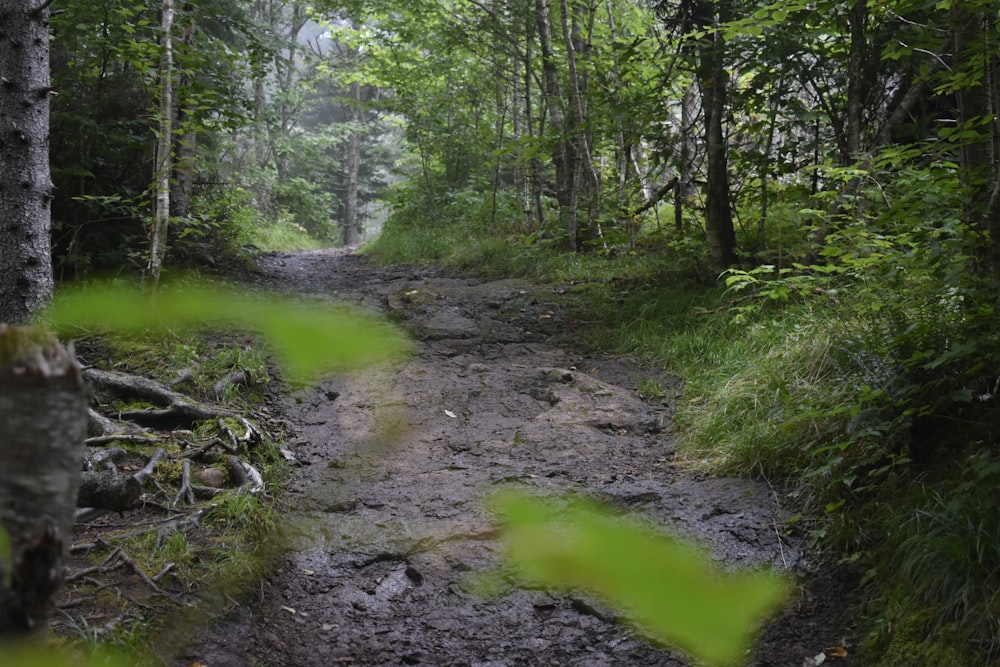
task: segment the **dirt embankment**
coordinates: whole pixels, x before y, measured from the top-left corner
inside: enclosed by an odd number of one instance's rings
[[[365,304],[400,322],[416,339],[416,354],[404,363],[355,376],[335,378],[286,399],[285,412],[294,429],[293,448],[300,464],[291,483],[281,539],[289,550],[258,595],[235,607],[175,664],[299,666],[354,665],[468,665],[498,667],[521,665],[687,665],[681,657],[648,643],[594,599],[519,588],[509,580],[489,598],[474,588],[472,574],[497,568],[501,553],[496,524],[483,501],[499,485],[513,484],[544,494],[580,494],[601,499],[703,542],[720,561],[734,567],[767,565],[787,571],[802,565],[799,544],[783,527],[786,515],[768,485],[742,480],[700,478],[674,467],[669,405],[643,401],[636,392],[641,381],[663,377],[619,360],[584,355],[564,345],[586,325],[572,322],[559,308],[551,286],[537,286],[514,280],[489,281],[449,277],[429,269],[371,267],[363,258],[336,251],[264,257],[261,265],[269,283],[308,298],[346,300]],[[756,665],[797,665],[843,639],[829,621],[830,602],[803,589],[766,633],[751,662]]]

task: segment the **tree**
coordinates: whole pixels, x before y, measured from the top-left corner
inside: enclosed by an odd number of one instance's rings
[[[49,87],[48,58],[48,34],[49,16],[46,2],[26,0],[1,0],[0,5],[0,148],[0,232],[0,322],[11,324],[27,324],[49,299],[53,284],[50,254],[50,209],[52,190],[48,159]]]
[[[707,168],[705,227],[709,269],[717,275],[735,263],[735,234],[732,215],[729,182],[728,149],[724,128],[724,118],[727,111],[727,94],[729,83],[726,71],[726,47],[725,34],[721,27],[729,18],[729,0],[709,3],[702,0],[687,0],[686,5],[691,27],[703,33],[696,41],[697,64],[696,68],[701,95],[704,124]]]
[[[83,453],[87,400],[79,367],[73,356],[53,338],[37,331],[14,326],[31,322],[50,299],[53,284],[49,240],[51,184],[48,160],[49,93],[48,57],[49,2],[2,0],[0,4],[0,201],[0,373],[0,635],[13,636],[45,630],[54,594],[62,582],[63,560],[69,545]]]
[[[343,204],[342,235],[344,246],[356,246],[361,240],[362,226],[359,217],[359,184],[362,158],[361,143],[361,125],[363,120],[362,97],[362,88],[359,79],[359,64],[361,57],[361,50],[356,45],[347,45],[344,55],[349,69],[353,71],[350,76],[346,98],[343,105],[345,109],[348,128],[348,135],[345,152],[346,173]],[[358,21],[352,17],[350,21],[350,28],[353,32],[358,29]]]
[[[171,178],[173,173],[174,91],[173,29],[174,11],[173,0],[163,0],[161,24],[162,34],[162,50],[158,74],[159,80],[157,145],[154,160],[154,177],[153,181],[154,203],[148,269],[148,277],[153,290],[157,287],[165,255],[170,220]]]

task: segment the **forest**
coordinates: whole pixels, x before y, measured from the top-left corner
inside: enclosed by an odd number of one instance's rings
[[[575,306],[593,324],[578,343],[633,357],[679,377],[675,422],[686,463],[705,472],[766,479],[798,507],[797,526],[856,585],[844,612],[861,620],[863,664],[988,665],[1000,656],[1000,409],[1000,10],[987,0],[772,0],[370,0],[156,0],[49,2],[0,1],[0,221],[12,235],[28,188],[17,165],[24,132],[11,82],[21,40],[12,17],[28,12],[48,35],[48,169],[37,214],[51,224],[51,264],[55,285],[104,279],[152,285],[184,275],[240,275],[260,252],[354,245],[381,264],[440,264],[456,271],[572,284]],[[10,259],[20,251],[0,240],[0,321],[22,324],[37,313],[46,293],[31,297]],[[660,397],[669,390],[651,379],[642,391]]]

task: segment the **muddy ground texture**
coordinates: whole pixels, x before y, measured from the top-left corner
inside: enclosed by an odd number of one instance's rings
[[[785,523],[789,516],[778,494],[765,483],[698,476],[675,464],[668,403],[641,399],[638,390],[642,381],[671,382],[655,370],[578,351],[572,343],[588,325],[573,318],[560,303],[567,286],[449,276],[433,268],[373,267],[364,258],[340,250],[266,255],[260,262],[263,283],[306,299],[353,301],[385,314],[413,334],[416,353],[405,362],[359,374],[334,378],[285,398],[281,410],[291,426],[290,445],[297,458],[279,538],[288,549],[260,590],[226,609],[202,637],[174,660],[175,665],[198,663],[209,666],[456,665],[511,667],[518,665],[686,665],[685,657],[651,644],[597,600],[581,595],[522,589],[507,579],[499,596],[483,597],[473,584],[475,573],[493,570],[502,562],[498,526],[483,501],[498,485],[515,485],[546,495],[574,494],[597,498],[704,543],[719,561],[733,567],[766,565],[804,577],[786,609],[769,623],[749,660],[754,666],[811,664],[824,649],[853,641],[845,625],[836,621],[842,594],[835,579],[818,574],[800,539]],[[850,664],[851,658],[830,658],[825,664]]]

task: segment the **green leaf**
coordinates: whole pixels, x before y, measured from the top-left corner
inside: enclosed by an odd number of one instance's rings
[[[204,284],[162,290],[154,297],[134,289],[109,285],[64,290],[57,294],[49,314],[53,329],[69,333],[75,328],[102,328],[120,331],[208,327],[222,324],[262,332],[293,381],[307,382],[334,371],[358,368],[401,355],[409,348],[402,335],[384,322],[358,309],[324,303],[310,303],[293,300],[286,296],[249,294],[224,287]]]
[[[565,590],[582,589],[599,597],[622,612],[645,632],[666,643],[673,645],[712,665],[730,665],[745,657],[745,651],[761,619],[776,609],[788,593],[787,583],[772,572],[734,573],[717,568],[703,550],[634,520],[614,515],[590,502],[573,501],[562,511],[555,510],[554,503],[508,490],[493,497],[494,508],[505,521],[504,538],[508,548],[508,556],[517,573],[529,583],[546,585]]]
[[[13,565],[13,557],[12,546],[8,532],[0,525],[0,570],[3,576],[3,586],[8,589],[12,583]]]

